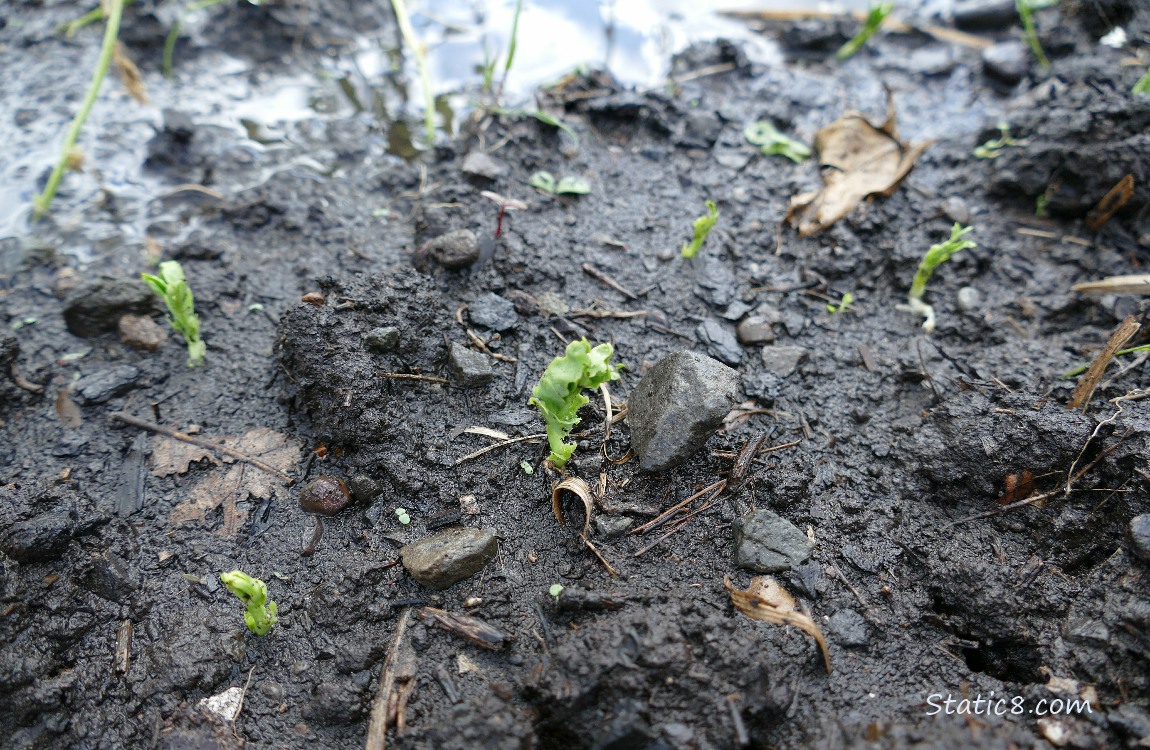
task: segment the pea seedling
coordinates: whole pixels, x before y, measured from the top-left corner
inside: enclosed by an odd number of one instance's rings
[[[194,367],[203,363],[206,353],[206,346],[200,337],[200,323],[194,309],[194,297],[187,283],[181,265],[176,261],[166,261],[159,264],[159,275],[141,274],[142,281],[159,296],[163,299],[169,311],[171,325],[184,337],[188,350],[188,367]]]
[[[544,171],[533,173],[528,183],[537,189],[552,195],[568,194],[573,195],[585,195],[591,192],[590,184],[585,179],[571,176],[565,176],[557,180],[551,173]]]
[[[551,585],[548,592],[550,596],[552,596],[557,602],[560,595],[565,587],[561,584],[556,583]]]
[[[826,307],[827,311],[832,314],[838,314],[848,312],[854,301],[854,297],[853,293],[848,292],[843,294],[838,304],[830,303]]]
[[[538,407],[544,416],[548,441],[551,451],[548,459],[556,468],[563,469],[576,448],[576,444],[563,442],[579,422],[578,410],[590,400],[581,393],[584,388],[595,388],[604,383],[619,379],[618,370],[621,366],[608,363],[614,352],[610,343],[603,343],[593,348],[584,337],[567,345],[564,356],[553,359],[533,389],[529,403]]]
[[[401,525],[407,526],[412,522],[405,508],[399,507],[394,510],[398,520]]]
[[[275,603],[267,600],[267,588],[265,583],[238,570],[221,574],[220,578],[227,588],[245,604],[244,621],[250,631],[259,636],[266,635],[277,621],[277,607]]]
[[[857,53],[876,32],[895,7],[895,2],[882,2],[870,6],[862,29],[839,49],[835,56],[841,61],[845,60]]]
[[[1146,95],[1150,96],[1150,68],[1148,68],[1146,72],[1135,85],[1132,90],[1132,93]]]
[[[763,155],[781,155],[796,163],[800,163],[812,155],[811,148],[805,144],[784,135],[768,121],[758,121],[744,128],[744,136],[748,143],[760,147]]]
[[[947,241],[931,246],[920,262],[909,293],[907,304],[899,307],[915,314],[924,316],[925,320],[922,327],[928,334],[935,329],[935,317],[933,308],[922,301],[926,285],[934,270],[961,250],[978,246],[975,242],[962,238],[974,228],[970,227],[963,228],[957,221],[952,228],[951,235]]]
[[[1010,127],[1008,123],[1000,122],[996,125],[1001,135],[994,139],[990,139],[974,149],[973,155],[979,159],[996,159],[1006,147],[1026,145],[1026,141],[1013,138],[1010,134]]]
[[[719,213],[715,204],[712,200],[707,200],[705,204],[709,214],[697,218],[694,222],[693,227],[694,234],[691,242],[682,247],[682,256],[689,259],[694,258],[701,248],[719,217]]]

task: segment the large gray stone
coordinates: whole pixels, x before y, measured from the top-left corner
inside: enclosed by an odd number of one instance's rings
[[[786,377],[793,373],[798,367],[809,355],[809,350],[803,347],[787,345],[779,345],[775,346],[763,346],[762,355],[763,364],[766,370],[780,377]]]
[[[507,167],[486,153],[479,151],[473,151],[465,157],[461,169],[466,176],[480,178],[485,180],[494,181],[506,175]]]
[[[498,295],[489,292],[481,296],[469,305],[468,312],[471,321],[477,325],[490,330],[502,332],[515,327],[520,320],[513,303]]]
[[[153,293],[140,281],[100,277],[82,284],[65,302],[63,313],[68,330],[75,335],[85,337],[97,336],[115,330],[121,316],[128,313],[147,314],[154,310],[155,299]]]
[[[1128,539],[1131,550],[1139,557],[1150,563],[1150,514],[1144,514],[1134,517],[1130,522],[1128,528]]]
[[[488,384],[494,377],[494,372],[486,355],[453,342],[450,349],[448,365],[455,384],[464,387],[475,387]]]
[[[1030,51],[1022,41],[1016,40],[1009,40],[994,44],[982,52],[982,58],[985,71],[989,74],[1009,84],[1016,84],[1025,76],[1028,71],[1030,63]]]
[[[739,376],[736,371],[711,358],[693,351],[679,351],[660,360],[642,378],[628,401],[627,421],[631,430],[632,446],[639,458],[640,468],[649,471],[659,471],[677,466],[702,447],[736,402]]]
[[[391,326],[379,327],[370,330],[364,337],[364,341],[366,348],[370,351],[378,353],[387,353],[395,350],[398,346],[400,338],[400,333],[397,327]]]
[[[735,554],[735,564],[739,567],[758,573],[774,573],[783,572],[801,563],[811,554],[814,546],[800,529],[785,519],[768,510],[755,510],[744,515],[734,524]]]
[[[139,369],[130,365],[114,365],[85,375],[74,384],[72,391],[83,405],[99,404],[126,393],[134,388],[139,387],[142,374]]]
[[[427,253],[446,269],[459,269],[466,268],[476,263],[480,257],[480,249],[478,241],[474,233],[465,229],[451,232],[440,236],[429,242],[425,248]]]
[[[498,540],[491,531],[460,527],[456,527],[439,532],[419,541],[401,548],[400,553],[403,565],[416,581],[427,587],[441,590],[480,571],[498,552]]]

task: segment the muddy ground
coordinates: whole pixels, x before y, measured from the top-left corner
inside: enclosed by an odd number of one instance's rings
[[[789,63],[764,68],[726,42],[696,46],[673,61],[678,84],[650,92],[622,89],[597,72],[540,97],[579,139],[531,119],[474,117],[420,162],[388,155],[388,133],[371,114],[309,119],[273,148],[172,115],[132,152],[146,162],[148,213],[126,211],[111,175],[90,172],[75,184],[105,183],[95,203],[64,192],[58,214],[4,242],[0,531],[0,723],[7,748],[362,747],[385,659],[404,612],[427,605],[479,617],[512,638],[501,650],[487,650],[413,617],[402,642],[415,671],[403,731],[390,734],[390,747],[624,748],[801,747],[1138,747],[1150,742],[1150,563],[1132,554],[1127,525],[1150,508],[1147,493],[1150,411],[1134,395],[1148,380],[1140,365],[1103,384],[1084,413],[1065,408],[1075,382],[1058,375],[1090,359],[1122,319],[1146,311],[1137,296],[1082,297],[1072,284],[1140,270],[1150,255],[1150,99],[1128,93],[1145,68],[1122,64],[1150,32],[1148,11],[1113,1],[1042,12],[1039,27],[1053,65],[1009,86],[985,73],[977,50],[916,35],[883,35],[845,65],[832,58],[853,25],[826,20],[771,27]],[[696,332],[707,320],[728,331],[755,312],[771,319],[774,342],[810,350],[789,376],[767,371],[757,344],[733,352],[749,407],[681,468],[652,475],[602,457],[603,401],[583,410],[585,434],[568,472],[606,489],[597,516],[645,521],[731,470],[722,454],[766,431],[775,446],[745,486],[654,547],[652,535],[594,539],[617,578],[552,513],[544,443],[520,442],[459,462],[494,439],[463,430],[477,425],[518,437],[543,431],[527,399],[534,381],[571,336],[611,342],[627,368],[611,393],[621,403],[650,364],[681,348],[709,351]],[[744,125],[765,118],[806,140],[850,107],[882,120],[889,90],[906,140],[935,140],[900,189],[809,239],[781,226],[790,196],[818,186],[817,167],[759,155],[741,138]],[[208,344],[207,366],[190,370],[175,335],[153,354],[126,347],[113,332],[74,336],[62,311],[101,275],[133,281],[155,248],[184,263]],[[732,609],[722,578],[745,588],[752,575],[734,566],[732,523],[749,508],[772,509],[815,539],[811,559],[778,577],[826,631],[833,674],[801,631],[752,621]],[[391,24],[388,16],[334,6],[328,31],[284,8],[226,7],[184,53],[209,88],[211,50],[244,42],[255,66],[309,65],[340,43],[342,30]],[[91,57],[97,34],[64,43],[53,31],[69,8],[17,3],[0,52],[16,76],[3,84],[33,129],[42,105],[35,74],[68,77],[53,60]],[[498,534],[500,553],[482,572],[440,592],[421,587],[396,563],[400,546],[424,537],[445,518]],[[961,219],[979,244],[937,270],[926,292],[940,319],[931,336],[900,309],[919,257]],[[256,468],[191,454],[181,462],[161,435],[117,421],[117,412],[262,452],[294,480],[275,483]],[[990,696],[1089,700],[1091,711],[1051,717],[931,715],[930,695]],[[462,271],[440,269],[420,248],[447,230],[494,236],[498,210],[484,189],[531,204],[508,215],[490,261]],[[301,484],[324,473],[379,492],[332,519],[313,556],[300,555],[313,523],[297,504]],[[262,639],[244,630],[239,603],[217,580],[235,567],[266,580],[281,621]],[[471,345],[469,327],[497,354],[490,386],[381,378],[393,372],[448,378],[448,345]],[[1006,476],[1032,472],[1039,493],[1065,487],[1067,474],[1090,465],[1069,494],[974,521],[1007,494]],[[517,321],[495,339],[462,309],[491,291],[515,303]],[[547,591],[552,584],[627,597],[619,611],[560,611]],[[1097,232],[1085,228],[1084,215],[1127,172],[1135,175],[1135,197]],[[553,199],[526,186],[537,169],[587,178],[591,194]],[[714,234],[693,262],[678,254],[707,198],[722,212]],[[1027,142],[990,161],[971,156],[1002,118]],[[198,703],[231,687],[247,688],[239,718],[226,726]],[[151,33],[127,37],[151,87],[162,87]],[[485,150],[506,170],[492,180],[463,175],[462,161]],[[383,325],[399,329],[399,348],[381,355],[365,348],[365,333]],[[1127,24],[1130,49],[1100,47],[1096,39],[1118,21]],[[126,30],[160,23],[145,2],[128,13]],[[627,452],[626,421],[612,429],[607,455]],[[628,289],[626,295],[583,272],[589,263]],[[845,314],[825,309],[848,291],[857,299]],[[1012,39],[1016,28],[984,30],[986,38]],[[253,448],[256,429],[278,449]],[[106,100],[130,107],[111,83]],[[469,495],[479,514],[458,514]]]

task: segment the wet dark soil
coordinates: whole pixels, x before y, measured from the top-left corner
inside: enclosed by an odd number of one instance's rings
[[[147,162],[149,213],[124,213],[110,174],[101,200],[71,209],[4,242],[0,400],[0,724],[7,747],[362,747],[386,656],[405,610],[429,606],[478,617],[510,637],[493,651],[413,617],[402,643],[414,673],[403,732],[391,731],[389,745],[414,748],[1011,747],[1135,747],[1150,741],[1150,566],[1127,548],[1129,519],[1150,510],[1146,473],[1150,442],[1145,366],[1112,370],[1084,413],[1066,408],[1074,382],[1058,376],[1091,358],[1123,317],[1146,313],[1138,296],[1081,297],[1072,284],[1140,270],[1150,258],[1146,131],[1150,99],[1129,94],[1144,69],[1123,63],[1150,34],[1146,8],[1131,15],[1125,52],[1097,45],[1110,26],[1086,3],[1039,15],[1054,67],[1035,67],[1010,91],[984,74],[978,51],[916,35],[881,36],[845,65],[833,60],[838,23],[805,21],[778,28],[789,62],[772,68],[748,62],[734,43],[697,45],[673,61],[679,84],[655,91],[625,89],[594,72],[542,97],[579,140],[535,120],[476,116],[419,162],[388,155],[387,131],[368,114],[307,119],[269,150],[232,132],[171,115],[131,154]],[[581,507],[555,522],[545,442],[524,440],[462,460],[497,441],[474,426],[520,438],[543,430],[527,400],[533,383],[571,337],[611,342],[626,369],[610,391],[618,407],[652,363],[684,347],[708,352],[699,324],[729,329],[752,313],[772,321],[773,342],[810,351],[790,375],[769,371],[756,344],[734,354],[747,406],[681,468],[655,474],[606,459],[628,451],[625,420],[603,442],[604,403],[592,398],[569,472],[602,489],[597,516],[643,521],[730,472],[729,452],[765,431],[776,446],[741,487],[672,536],[594,537],[614,577],[578,537]],[[811,239],[781,226],[791,195],[818,187],[817,167],[759,155],[741,137],[745,125],[764,118],[806,140],[850,107],[882,120],[890,94],[904,139],[935,140],[902,186]],[[181,260],[194,291],[208,347],[207,365],[191,370],[177,335],[154,353],[125,347],[115,333],[73,334],[64,307],[103,275],[133,283],[157,243],[163,257]],[[733,565],[733,522],[749,508],[772,509],[816,542],[811,559],[778,577],[826,632],[834,673],[801,631],[749,620],[731,607],[722,579],[746,588],[751,576]],[[189,57],[242,38],[260,67],[321,58],[351,30],[390,21],[361,10],[335,10],[329,36],[293,14],[229,10]],[[397,563],[399,548],[452,521],[496,533],[501,551],[480,573],[439,592],[419,586]],[[193,455],[181,466],[163,435],[124,424],[117,412],[241,447],[260,428],[285,435],[289,486],[252,467]],[[973,225],[977,244],[937,270],[927,290],[940,324],[929,337],[900,309],[920,256],[958,220]],[[67,11],[21,2],[9,17],[4,59],[27,55],[33,72],[63,53],[51,30]],[[1089,699],[1091,710],[1056,716],[933,715],[929,696],[987,697]],[[345,478],[358,502],[329,521],[313,555],[300,555],[314,522],[297,504],[300,485],[319,474]],[[265,580],[281,621],[262,639],[244,630],[241,606],[217,577],[237,567]],[[464,271],[440,268],[423,248],[431,238],[471,229],[491,256]],[[494,354],[491,384],[463,389],[448,366],[451,344],[475,346],[468,329]],[[1097,232],[1085,228],[1085,214],[1127,173],[1134,174],[1135,196]],[[497,334],[474,323],[468,306],[492,292],[515,304],[514,323]],[[526,186],[535,170],[584,177],[593,189],[584,197],[548,197]],[[708,198],[722,215],[702,254],[687,262],[678,253]],[[233,727],[210,715],[199,702],[235,686],[247,691]],[[1002,119],[1024,143],[992,161],[971,156]],[[617,603],[623,608],[561,607],[547,592],[554,583]],[[1006,483],[1028,471],[1045,501],[970,520],[1024,497]],[[485,150],[507,170],[492,181],[462,173],[463,159]],[[506,214],[494,244],[499,208],[483,191],[530,203]],[[370,331],[397,328],[396,348],[367,346]],[[857,301],[843,314],[825,308],[849,291]],[[582,270],[585,263],[614,279],[627,295]],[[1067,475],[1089,467],[1066,493]]]

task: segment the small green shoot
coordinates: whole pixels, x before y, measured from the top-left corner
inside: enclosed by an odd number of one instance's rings
[[[579,137],[571,127],[557,118],[540,110],[531,110],[496,107],[491,107],[487,110],[496,115],[515,118],[529,116],[546,125],[557,128],[569,136],[578,145]]]
[[[708,214],[698,217],[693,223],[693,239],[689,244],[685,244],[682,249],[682,256],[689,259],[693,259],[702,247],[719,216],[716,204],[711,200],[705,202]]]
[[[1050,68],[1050,62],[1045,53],[1038,38],[1033,19],[1034,10],[1048,6],[1052,3],[1041,0],[1015,0],[1015,6],[1024,29],[1026,40],[1035,58],[1043,68]]]
[[[746,127],[744,131],[744,136],[748,143],[760,147],[763,155],[781,155],[797,163],[801,163],[812,155],[811,147],[801,142],[784,135],[769,122],[765,121],[758,121]]]
[[[1115,357],[1132,354],[1150,352],[1150,344],[1147,344],[1119,350],[1115,353]],[[1059,376],[1061,380],[1073,378],[1085,372],[1091,366],[1088,364],[1084,364],[1066,372]]]
[[[957,221],[952,227],[951,236],[947,241],[931,246],[920,262],[909,293],[907,305],[901,307],[924,317],[923,329],[929,334],[935,327],[935,317],[933,308],[922,301],[927,282],[936,268],[948,260],[956,253],[964,249],[976,247],[976,243],[962,238],[974,228],[972,227],[963,228]]]
[[[1146,72],[1135,85],[1132,90],[1132,93],[1150,96],[1150,68],[1148,68]]]
[[[201,0],[187,5],[173,23],[165,40],[162,55],[162,73],[168,79],[173,78],[174,52],[179,36],[186,19],[196,12],[222,3],[227,0]],[[259,5],[259,0],[255,0],[253,4]]]
[[[227,588],[245,604],[244,621],[250,631],[259,636],[266,635],[277,622],[277,605],[267,599],[267,588],[265,583],[238,570],[223,574],[219,577]]]
[[[605,383],[619,379],[618,366],[609,363],[614,351],[610,343],[603,343],[593,348],[584,337],[567,345],[564,356],[553,359],[534,388],[529,403],[539,408],[545,420],[547,437],[551,451],[548,459],[556,468],[563,469],[576,448],[576,444],[563,442],[580,421],[577,411],[590,400],[582,394],[582,390],[596,388]]]
[[[537,189],[552,195],[585,195],[591,192],[590,184],[583,178],[571,176],[565,176],[557,180],[550,172],[540,171],[533,174],[529,180],[529,184]]]
[[[94,105],[111,63],[116,45],[125,0],[108,0],[105,32],[95,70],[84,99],[70,125],[61,148],[59,158],[48,179],[43,191],[33,199],[33,216],[37,221],[46,215],[76,149],[76,144],[82,128]]]
[[[17,331],[22,328],[36,324],[38,322],[38,318],[34,317],[26,317],[10,323],[10,327],[13,331]]]
[[[548,591],[549,595],[553,597],[557,602],[560,594],[561,594],[565,587],[561,584],[556,583],[551,585]]]
[[[391,0],[397,23],[404,41],[414,58],[420,77],[420,83],[424,99],[425,134],[428,147],[435,145],[435,97],[431,85],[424,45],[419,40],[411,24],[407,9],[405,0]]]
[[[1008,123],[1000,122],[996,125],[1001,135],[994,139],[990,139],[973,150],[974,157],[981,159],[996,159],[1006,147],[1026,145],[1026,141],[1013,138],[1010,134],[1010,127]]]
[[[159,275],[142,274],[141,279],[151,289],[164,300],[170,314],[170,322],[173,328],[183,335],[188,349],[188,367],[194,367],[203,363],[206,353],[206,346],[200,337],[200,323],[194,309],[194,297],[187,283],[181,265],[176,261],[166,261],[159,264]]]
[[[397,507],[395,513],[400,524],[404,526],[410,525],[411,519],[405,508]]]
[[[529,476],[533,475],[534,471],[533,467],[528,461],[524,460],[520,462],[520,467],[523,471],[525,475]]]
[[[1045,193],[1044,193],[1037,196],[1035,202],[1035,213],[1036,217],[1041,218],[1047,217],[1047,211],[1046,207],[1048,199]]]
[[[856,35],[842,46],[835,55],[841,61],[845,60],[856,54],[877,31],[895,7],[895,2],[882,2],[870,5],[863,27]]]
[[[838,304],[831,303],[826,306],[827,311],[832,314],[841,314],[849,311],[855,299],[853,293],[848,292],[843,294]]]

